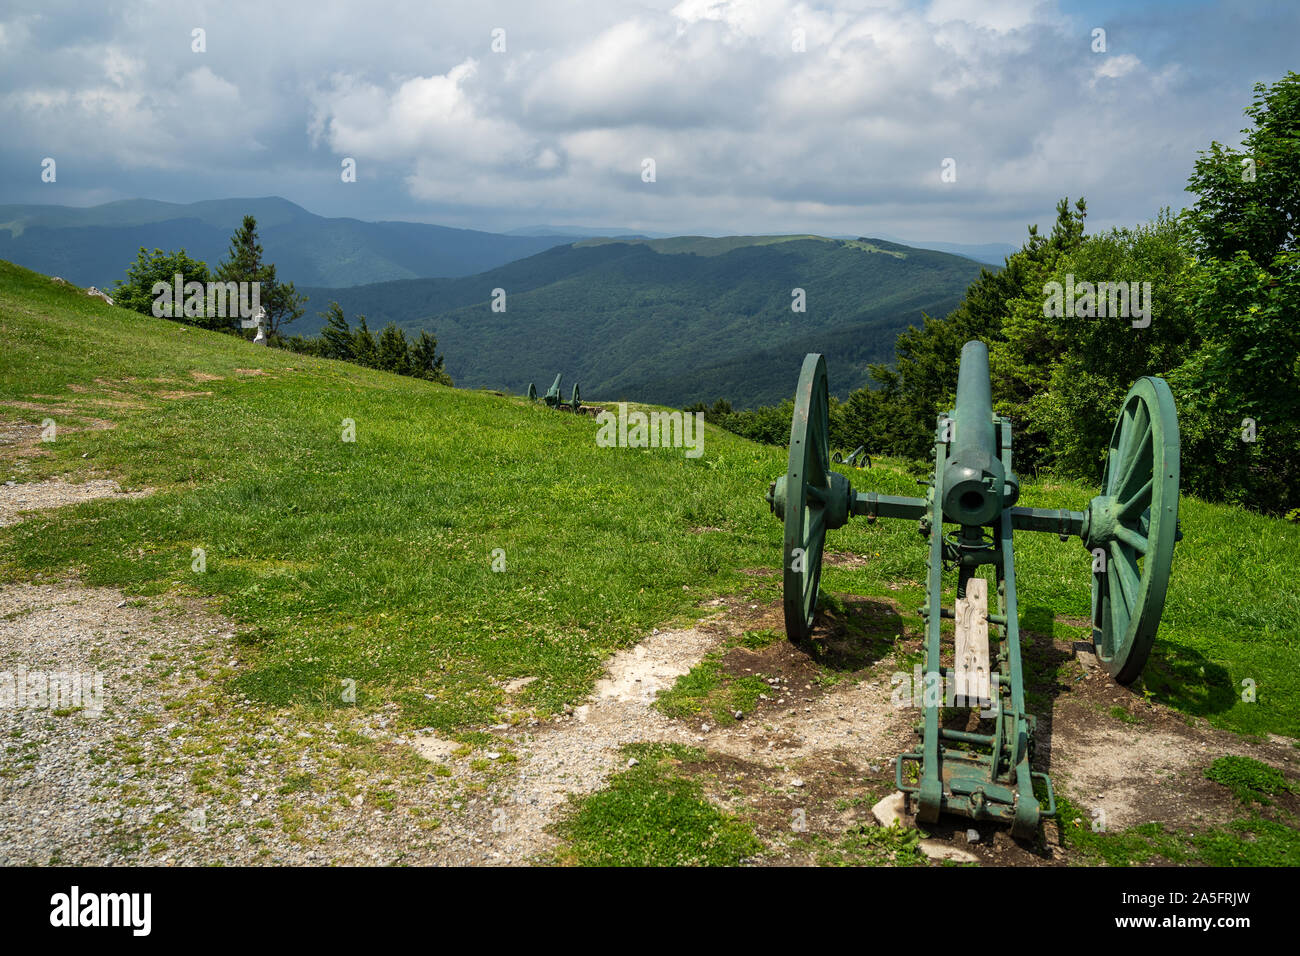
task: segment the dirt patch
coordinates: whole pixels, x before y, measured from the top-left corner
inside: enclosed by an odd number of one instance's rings
[[[261,369],[255,369],[237,368],[233,370],[235,374],[242,376],[265,376],[269,374]]]
[[[213,374],[197,370],[191,370],[189,375],[197,381],[205,382],[208,381],[220,381],[225,380],[223,376]]]
[[[168,400],[177,400],[201,397],[207,397],[213,394],[211,391],[197,391],[171,390],[157,393],[158,397]]]
[[[679,677],[687,673],[716,642],[717,637],[696,629],[658,632],[628,650],[618,652],[607,664],[606,676],[596,683],[590,704],[585,704],[575,710],[578,721],[590,720],[592,707],[601,704],[637,702],[651,704],[658,693],[671,687]]]
[[[1215,759],[1227,755],[1249,756],[1281,769],[1292,781],[1300,777],[1300,752],[1285,737],[1258,741],[1212,727],[1202,718],[1193,718],[1146,700],[1099,670],[1075,682],[1071,692],[1057,698],[1052,709],[1049,741],[1054,784],[1088,813],[1102,813],[1108,829],[1119,829],[1145,822],[1159,822],[1183,829],[1200,830],[1242,816],[1242,808],[1227,788],[1205,778],[1204,772]]]
[[[138,395],[120,389],[117,384],[108,382],[102,379],[95,379],[95,388],[77,383],[68,383],[67,389],[77,395],[85,396],[83,403],[97,407],[127,409],[137,409],[146,408],[147,404],[139,399]]]
[[[17,473],[25,470],[22,462],[27,459],[48,455],[49,451],[43,440],[44,428],[41,424],[22,421],[0,420],[0,462],[11,463]],[[68,434],[86,430],[106,430],[115,427],[114,423],[102,419],[88,418],[79,415],[79,425],[58,423],[56,433]],[[62,409],[52,410],[42,406],[32,406],[32,410],[50,414],[55,413],[65,417],[68,413]]]
[[[44,482],[23,484],[8,482],[0,486],[0,527],[17,523],[29,512],[60,507],[106,498],[128,499],[142,497],[153,492],[151,488],[125,493],[115,480],[97,479],[80,484],[72,484],[58,479]]]

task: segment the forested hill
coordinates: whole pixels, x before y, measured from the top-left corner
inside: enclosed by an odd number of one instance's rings
[[[459,385],[525,390],[530,380],[545,388],[559,371],[567,382],[581,381],[584,395],[610,400],[625,398],[678,406],[724,396],[738,407],[778,402],[792,393],[802,357],[809,350],[827,354],[833,391],[842,395],[867,383],[866,364],[891,359],[897,333],[926,314],[946,315],[984,267],[966,258],[872,239],[838,240],[812,236],[641,239],[594,239],[554,248],[475,276],[457,279],[407,280],[346,288],[307,288],[309,313],[290,330],[310,334],[320,329],[318,313],[337,300],[349,318],[364,313],[372,329],[391,321],[409,330],[428,329],[437,335],[447,369]],[[492,310],[494,289],[505,290],[505,312]],[[803,289],[807,311],[792,310],[795,289]]]

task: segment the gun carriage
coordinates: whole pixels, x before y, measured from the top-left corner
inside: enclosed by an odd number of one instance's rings
[[[1162,613],[1178,531],[1179,437],[1176,409],[1168,385],[1156,376],[1139,378],[1125,397],[1111,438],[1100,490],[1082,512],[1018,507],[1019,483],[1012,469],[1011,421],[992,412],[988,350],[983,342],[970,341],[961,352],[955,407],[936,419],[933,472],[924,498],[855,491],[847,477],[831,469],[827,372],[823,355],[809,353],[803,364],[795,397],[787,472],[770,485],[766,500],[783,525],[783,600],[787,636],[796,643],[808,640],[813,632],[826,535],[856,517],[914,520],[928,543],[927,603],[919,610],[925,626],[925,686],[929,688],[953,682],[960,699],[981,709],[981,732],[951,729],[940,722],[944,695],[925,695],[917,748],[896,758],[895,783],[915,804],[917,820],[934,823],[943,812],[1009,823],[1015,837],[1035,834],[1041,818],[1055,815],[1055,799],[1049,775],[1033,769],[1035,718],[1026,711],[1013,544],[1014,532],[1043,532],[1081,539],[1092,560],[1092,635],[1098,659],[1121,685],[1134,681],[1147,660]],[[941,620],[956,621],[952,667],[944,663]],[[955,585],[953,610],[945,602],[945,581]],[[916,764],[914,780],[904,780],[907,765]],[[996,596],[995,610],[988,609],[989,585]],[[1040,781],[1044,808],[1033,785]]]

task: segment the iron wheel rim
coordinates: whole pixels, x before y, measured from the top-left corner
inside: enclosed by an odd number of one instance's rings
[[[783,595],[787,636],[794,642],[804,641],[811,635],[816,608],[826,530],[825,507],[830,484],[828,383],[824,356],[812,353],[805,358],[796,391],[786,479],[783,562]]]
[[[1099,658],[1119,684],[1129,684],[1140,674],[1153,645],[1167,593],[1177,529],[1179,485],[1179,436],[1176,409],[1169,387],[1161,378],[1143,377],[1136,382],[1126,396],[1112,434],[1101,489],[1102,495],[1115,499],[1117,521],[1114,538],[1107,542],[1103,571],[1093,572],[1092,593],[1093,639]]]

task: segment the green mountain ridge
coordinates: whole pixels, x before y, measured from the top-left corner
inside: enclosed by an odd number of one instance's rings
[[[984,266],[963,257],[908,247],[878,239],[841,240],[799,235],[586,240],[552,249],[468,278],[398,281],[343,289],[307,288],[309,314],[291,330],[309,335],[321,327],[317,313],[336,300],[350,318],[362,313],[375,330],[390,321],[409,331],[428,329],[437,335],[450,373],[459,385],[524,391],[530,382],[546,385],[560,371],[568,382],[581,381],[583,394],[608,400],[631,399],[677,406],[724,397],[738,407],[776,403],[788,397],[805,352],[825,352],[837,395],[867,384],[867,364],[890,361],[896,334],[926,314],[941,315],[952,309]],[[492,312],[493,289],[505,290],[506,312]],[[803,288],[807,312],[792,312],[792,292]]]

